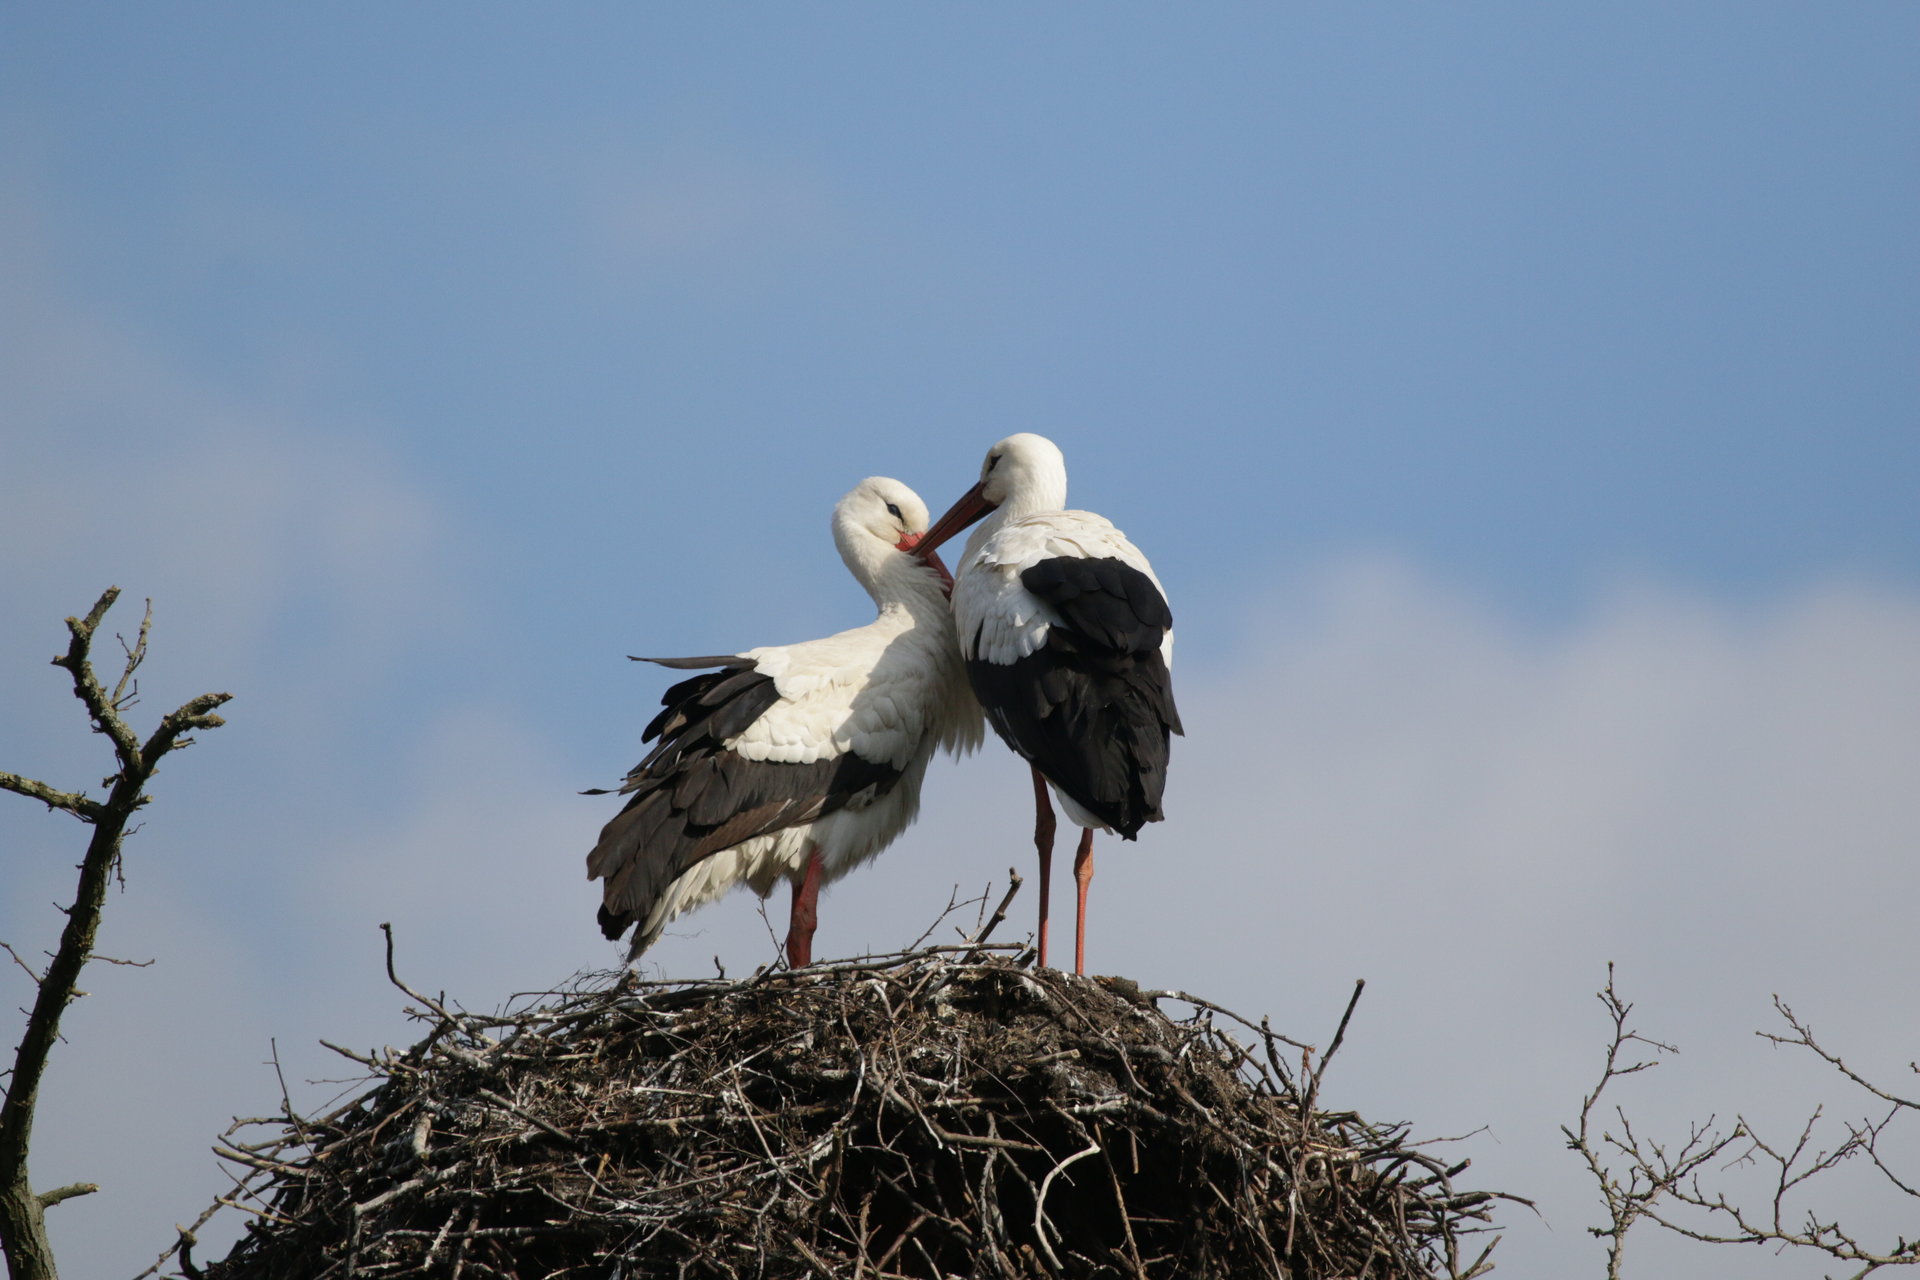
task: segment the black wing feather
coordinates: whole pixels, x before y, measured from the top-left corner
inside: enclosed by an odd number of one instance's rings
[[[711,659],[647,659],[669,667],[722,666],[672,685],[663,696],[663,710],[647,725],[642,741],[659,741],[627,777],[621,791],[631,795],[625,807],[604,828],[587,861],[589,877],[606,880],[598,918],[605,936],[616,939],[638,920],[644,920],[673,882],[704,858],[749,839],[803,823],[846,806],[886,794],[901,777],[901,770],[849,753],[806,765],[750,761],[724,747],[780,700],[774,679],[758,672],[750,660],[731,656]],[[635,933],[630,958],[644,950],[656,936]]]
[[[1046,646],[1007,666],[969,657],[967,668],[975,692],[1000,736],[1080,805],[1130,840],[1146,822],[1160,820],[1171,734],[1183,731],[1160,646],[1173,620],[1164,596],[1146,574],[1116,558],[1057,557],[1036,563],[1021,573],[1022,585],[1052,610],[1060,622],[1050,627]]]
[[[629,660],[646,662],[670,668],[681,669],[703,669],[727,666],[739,666],[744,660],[738,655],[726,655],[672,658],[654,658],[629,655]]]

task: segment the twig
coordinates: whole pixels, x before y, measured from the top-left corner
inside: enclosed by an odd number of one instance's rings
[[[470,1031],[474,1036],[490,1045],[496,1045],[500,1043],[482,1032],[466,1027],[463,1019],[450,1012],[439,1002],[416,991],[398,978],[394,962],[394,938],[391,922],[382,922],[379,926],[385,937],[385,954],[386,972],[392,984],[441,1018],[444,1024]]]
[[[1351,997],[1339,1023],[1333,1040],[1325,1054],[1321,1056],[1319,1067],[1320,1072],[1324,1072],[1328,1064],[1341,1047],[1348,1025],[1365,986],[1365,979],[1358,979]]]
[[[135,645],[128,647],[123,637],[119,637],[126,660],[122,674],[109,700],[110,705],[117,710],[127,709],[131,704],[123,702],[130,682],[146,655],[148,639],[152,620],[152,601],[149,597],[145,603],[145,610]],[[137,697],[137,684],[133,689]]]
[[[1056,1270],[1060,1270],[1061,1264],[1048,1239],[1047,1224],[1044,1211],[1047,1195],[1054,1178],[1069,1166],[1086,1157],[1100,1153],[1101,1148],[1096,1143],[1090,1143],[1087,1147],[1069,1156],[1052,1167],[1043,1179],[1037,1193],[1033,1226],[1042,1247]]]
[[[1005,919],[1008,907],[1024,883],[1023,879],[1014,868],[1009,867],[1009,887],[984,925],[968,941],[970,943],[983,943]]]
[[[42,981],[42,976],[30,967],[10,944],[0,940],[0,949],[4,949],[17,965],[26,973],[37,987]]]

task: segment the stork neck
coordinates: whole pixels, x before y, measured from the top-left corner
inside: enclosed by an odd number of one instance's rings
[[[932,616],[944,619],[950,614],[950,604],[940,578],[932,567],[916,557],[889,550],[875,580],[867,589],[884,615],[889,608],[902,607],[917,617]]]
[[[974,529],[967,543],[967,558],[1009,522],[1031,515],[1065,509],[1067,494],[1067,479],[1063,467],[1030,467],[1018,474],[1001,503]]]
[[[991,518],[996,518],[1002,523],[1038,513],[1065,509],[1067,496],[1067,478],[1063,468],[1036,467],[1022,471]]]
[[[962,562],[970,563],[980,548],[1009,522],[1034,514],[1064,509],[1065,491],[1063,483],[1057,490],[1041,494],[1039,500],[1034,499],[1035,490],[1016,490],[973,529],[968,537]]]
[[[842,557],[849,570],[881,610],[898,604],[917,611],[925,608],[944,612],[948,607],[938,576],[932,568],[916,558],[899,552],[872,535],[837,537]]]

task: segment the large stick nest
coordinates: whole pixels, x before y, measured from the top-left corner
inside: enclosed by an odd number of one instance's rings
[[[650,983],[606,974],[502,1016],[453,1013],[419,994],[436,1026],[414,1049],[363,1057],[375,1085],[328,1116],[251,1121],[269,1136],[224,1148],[243,1169],[256,1218],[247,1236],[205,1274],[215,1280],[304,1280],[321,1277],[708,1278],[861,1277],[1470,1277],[1489,1269],[1486,1249],[1462,1252],[1462,1237],[1486,1230],[1494,1194],[1453,1190],[1454,1167],[1408,1139],[1407,1128],[1315,1109],[1318,1072],[1304,1047],[1194,997],[1022,966],[993,947],[945,947],[732,980]]]

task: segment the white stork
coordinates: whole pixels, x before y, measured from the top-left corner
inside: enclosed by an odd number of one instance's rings
[[[660,741],[619,788],[633,797],[604,829],[587,859],[588,877],[605,879],[599,922],[607,938],[617,938],[637,922],[628,957],[633,960],[655,941],[668,921],[744,882],[764,898],[783,876],[794,886],[786,955],[794,968],[810,963],[819,888],[884,850],[916,817],[924,773],[937,745],[957,753],[978,746],[983,729],[959,659],[943,566],[908,554],[926,530],[928,509],[914,491],[894,479],[864,479],[835,506],[831,528],[842,559],[880,608],[874,622],[821,639],[718,657],[639,659],[681,669],[719,668],[672,685],[642,739]]]
[[[1046,964],[1051,852],[1055,828],[1048,783],[1070,820],[1084,828],[1076,854],[1077,901],[1075,972],[1084,972],[1085,919],[1094,829],[1114,831],[1131,841],[1146,822],[1160,820],[1171,733],[1183,733],[1171,686],[1172,618],[1163,590],[1145,556],[1109,521],[1089,512],[1065,509],[1067,478],[1062,452],[1045,437],[1023,432],[1000,441],[988,452],[980,479],[918,542],[916,554],[927,555],[958,531],[991,512],[969,539],[955,569],[952,606],[970,684],[998,734],[1032,766],[1037,810],[1035,841],[1040,860],[1039,963]]]

